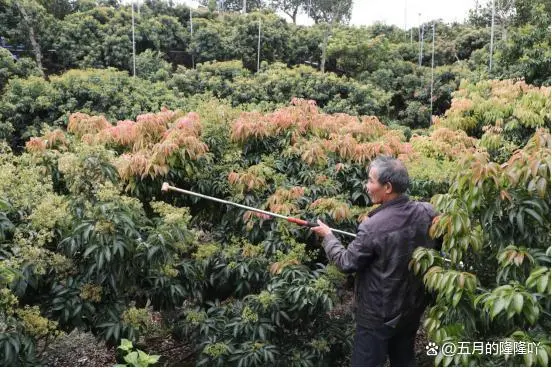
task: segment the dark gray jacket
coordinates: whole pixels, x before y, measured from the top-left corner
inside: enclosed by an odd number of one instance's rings
[[[415,276],[408,266],[414,250],[418,247],[435,248],[435,243],[429,236],[429,228],[435,213],[430,203],[410,201],[407,196],[403,195],[376,208],[359,226],[356,238],[346,249],[332,233],[324,237],[323,246],[330,261],[343,271],[349,273],[356,272],[355,285],[355,313],[357,323],[364,327],[375,327],[384,324],[394,327],[412,322],[417,325],[426,303],[424,287],[420,278]]]

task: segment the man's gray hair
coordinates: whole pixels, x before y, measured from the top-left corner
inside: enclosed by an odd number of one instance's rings
[[[377,172],[377,179],[379,183],[383,185],[387,183],[391,183],[393,191],[402,194],[408,190],[410,183],[408,172],[405,166],[401,161],[390,156],[379,156],[370,163],[370,169],[375,169]]]

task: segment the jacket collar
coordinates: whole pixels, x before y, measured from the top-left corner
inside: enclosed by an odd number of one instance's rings
[[[377,213],[384,209],[398,204],[402,204],[407,202],[409,201],[409,197],[407,195],[403,194],[396,198],[381,205],[375,209],[368,213],[368,217],[371,217]]]

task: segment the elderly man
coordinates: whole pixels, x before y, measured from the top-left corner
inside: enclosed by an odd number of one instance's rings
[[[421,316],[426,304],[423,282],[409,271],[408,265],[414,250],[419,246],[434,248],[435,244],[429,235],[429,228],[435,213],[430,204],[412,201],[404,194],[409,186],[408,172],[402,162],[396,159],[384,156],[373,160],[370,166],[366,189],[372,202],[379,205],[359,226],[356,238],[346,249],[332,233],[329,227],[319,220],[319,226],[312,229],[323,238],[323,246],[330,261],[343,271],[349,273],[356,272],[354,297],[355,303],[356,330],[351,365],[356,366],[384,366],[388,354],[391,366],[410,366],[415,365],[414,343]]]

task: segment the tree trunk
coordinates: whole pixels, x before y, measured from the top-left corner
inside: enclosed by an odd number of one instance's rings
[[[322,48],[321,63],[320,62],[321,67],[320,69],[323,74],[325,71],[326,56],[326,52],[329,40],[329,37],[331,33],[333,26],[333,22],[327,24],[324,33]]]
[[[293,12],[292,19],[294,24],[296,24],[297,16],[299,8],[300,7],[296,7],[294,11]]]
[[[44,77],[44,72],[42,62],[42,55],[39,44],[36,37],[33,25],[23,5],[19,1],[15,1],[15,4],[20,12],[22,17],[25,24],[29,30],[29,36],[30,40],[38,67],[43,77]]]

